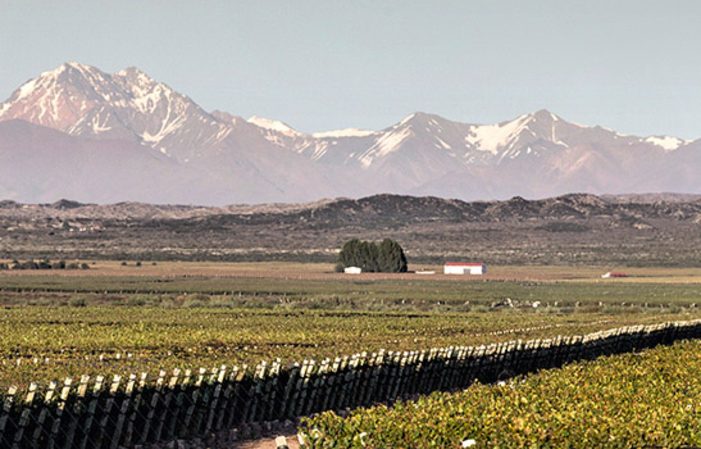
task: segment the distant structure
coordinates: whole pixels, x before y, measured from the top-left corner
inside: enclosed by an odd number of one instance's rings
[[[620,272],[607,272],[600,277],[605,278],[621,278],[628,277],[628,274]]]
[[[444,274],[458,274],[462,275],[466,274],[477,275],[482,275],[487,273],[487,269],[486,264],[482,263],[470,263],[450,262],[446,262],[444,266]]]
[[[347,274],[359,274],[363,271],[362,270],[360,267],[352,266],[350,267],[348,267],[344,268],[344,273]]]

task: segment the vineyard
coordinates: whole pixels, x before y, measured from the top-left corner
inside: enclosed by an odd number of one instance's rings
[[[519,339],[545,338],[560,335],[578,335],[625,325],[658,323],[676,319],[688,319],[689,314],[627,313],[585,313],[569,314],[500,312],[488,313],[428,313],[296,310],[271,310],[189,307],[168,309],[139,307],[32,307],[0,308],[0,386],[4,391],[12,384],[24,391],[31,381],[44,387],[49,381],[84,375],[127,376],[133,373],[147,372],[152,377],[161,370],[209,368],[222,365],[250,364],[281,359],[284,364],[310,358],[335,357],[360,351],[377,351],[381,349],[396,351],[415,350],[454,345],[481,345]]]
[[[464,281],[449,277],[424,278],[418,275],[344,277],[314,266],[265,265],[177,264],[96,263],[86,270],[47,273],[0,272],[0,391],[4,392],[5,411],[0,426],[15,431],[41,423],[31,433],[14,433],[7,447],[34,448],[55,437],[56,447],[67,447],[78,438],[85,447],[111,447],[120,442],[152,442],[162,438],[199,436],[253,422],[290,418],[324,410],[384,402],[437,390],[454,390],[477,379],[488,382],[520,373],[562,362],[640,348],[684,337],[682,333],[661,324],[699,319],[699,270],[634,271],[638,277],[621,281],[600,281],[599,270],[497,268],[489,277]],[[365,382],[363,400],[354,402],[347,396],[352,381]],[[589,340],[610,342],[590,353],[581,346],[587,334]],[[513,361],[521,351],[535,356],[514,369]],[[510,363],[485,369],[479,358]],[[451,380],[440,380],[441,366],[452,366]],[[399,376],[401,366],[415,371],[414,381]],[[315,447],[331,447],[329,438],[317,438]],[[348,427],[332,418],[324,414],[324,423]],[[559,348],[559,358],[547,354],[551,346]],[[620,330],[603,338],[601,332],[616,328]],[[378,369],[374,383],[368,372]],[[63,435],[64,423],[72,433]]]
[[[553,367],[581,359],[593,359],[599,356],[639,350],[684,339],[701,338],[701,320],[620,328],[588,335],[508,342],[477,347],[457,346],[418,351],[362,353],[283,367],[279,362],[257,364],[255,368],[223,366],[209,370],[160,372],[156,380],[149,380],[145,373],[140,376],[132,375],[124,381],[117,375],[110,381],[101,376],[83,376],[77,384],[69,377],[60,385],[53,381],[43,393],[33,383],[25,395],[20,395],[13,386],[4,398],[0,419],[0,436],[4,446],[20,449],[57,448],[113,448],[199,437],[226,442],[231,428],[304,416],[328,410],[355,408],[438,391],[464,389],[476,381],[492,383],[500,379]],[[389,426],[392,421],[376,422],[371,419],[365,421],[383,440],[373,447],[404,447],[447,446],[441,435],[421,435],[422,429],[414,429],[415,442],[403,436],[412,427],[393,433],[388,442],[380,430]],[[313,428],[307,434],[315,439],[312,447],[351,447],[357,432],[342,422],[334,429],[332,415],[328,420],[329,428]],[[358,448],[367,445],[359,433]],[[432,446],[414,445],[421,441],[430,441]],[[490,418],[501,420],[501,416],[493,413]],[[318,418],[323,427],[325,414]]]
[[[487,448],[559,447],[656,448],[677,448],[701,445],[701,387],[697,376],[701,369],[701,345],[697,340],[637,353],[603,358],[594,361],[577,363],[492,385],[476,384],[466,390],[452,394],[438,393],[413,401],[399,402],[392,405],[356,410],[346,420],[330,411],[304,421],[304,433],[309,448],[460,448],[464,447]]]

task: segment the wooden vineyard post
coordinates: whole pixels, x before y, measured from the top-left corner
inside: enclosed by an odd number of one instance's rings
[[[436,390],[440,381],[441,371],[443,363],[443,348],[434,348],[433,360],[431,360],[430,381],[430,385],[428,391],[429,393]]]
[[[289,370],[289,374],[283,390],[280,406],[280,418],[291,418],[294,410],[294,399],[297,394],[298,379],[300,372],[300,366],[296,361]]]
[[[277,394],[281,364],[279,359],[277,359],[271,364],[270,368],[266,374],[263,385],[261,401],[260,417],[258,421],[262,422],[274,420],[275,407],[278,399]]]
[[[66,434],[65,442],[63,446],[68,449],[73,447],[73,439],[74,441],[76,431],[83,414],[86,410],[86,400],[90,377],[84,374],[81,378],[78,388],[76,400],[72,407],[72,413],[73,415],[70,420]]]
[[[24,438],[24,433],[29,423],[31,414],[34,412],[34,403],[38,387],[36,383],[32,382],[30,385],[25,401],[23,405],[23,409],[18,427],[15,433],[13,441],[12,449],[19,449],[22,443],[22,439]],[[0,435],[5,434],[5,424],[2,423],[2,419],[0,416]],[[3,416],[5,411],[3,406]],[[14,396],[15,392],[11,395]]]
[[[455,367],[451,380],[451,384],[450,388],[453,390],[462,387],[468,369],[467,362],[467,352],[468,348],[465,346],[459,346],[457,350],[456,360]]]
[[[429,361],[427,368],[426,376],[427,384],[425,393],[427,394],[435,390],[437,383],[437,371],[439,370],[440,358],[440,348],[431,348],[430,352]]]
[[[327,410],[330,404],[333,400],[333,390],[335,378],[335,372],[334,367],[336,367],[336,358],[333,362],[329,359],[326,360],[328,361],[325,374],[318,393],[319,401],[317,410],[320,411]]]
[[[452,366],[453,362],[453,350],[455,349],[451,346],[447,348],[441,348],[441,364],[439,373],[437,386],[436,390],[442,391],[444,388],[448,386],[447,383]]]
[[[423,389],[424,372],[426,368],[426,364],[425,362],[427,355],[425,350],[418,351],[418,355],[415,368],[414,381],[414,386],[412,394],[418,394],[422,393]]]
[[[14,401],[15,396],[17,392],[17,386],[11,386],[8,390],[8,392],[4,399],[3,404],[2,410],[0,413],[0,437],[5,437],[5,435],[9,433],[8,429],[12,423],[10,423],[10,416],[12,412]]]
[[[395,355],[393,364],[392,375],[393,378],[390,384],[390,388],[388,392],[389,400],[393,401],[397,399],[399,395],[399,392],[402,387],[404,379],[404,369],[406,365],[406,352],[396,352]]]
[[[431,365],[432,349],[427,350],[422,350],[419,357],[418,388],[417,393],[422,394],[426,394],[428,387],[428,379],[430,374]]]
[[[413,351],[403,351],[400,361],[399,374],[400,380],[393,394],[396,400],[404,397],[411,387],[412,378],[411,365],[413,357]]]
[[[351,407],[355,407],[362,404],[364,393],[367,387],[367,380],[370,374],[369,361],[368,362],[367,352],[363,352],[355,355],[357,356],[352,368],[352,382],[348,388],[348,397],[347,406]]]
[[[232,371],[227,371],[227,366],[223,365],[220,369],[220,389],[221,389],[217,403],[214,419],[212,423],[212,428],[215,432],[224,429],[223,424],[226,413],[228,409],[232,381],[236,378],[232,376]]]
[[[309,394],[309,387],[311,380],[311,374],[314,368],[314,360],[304,360],[300,373],[300,377],[298,381],[298,387],[297,387],[293,402],[295,409],[295,415],[298,416],[307,415],[308,406],[309,402],[308,398]]]
[[[95,447],[99,448],[102,447],[104,436],[108,431],[108,424],[111,420],[112,411],[115,400],[115,398],[121,382],[121,376],[117,375],[114,375],[113,380],[111,384],[104,404],[99,422],[98,432],[95,441]]]
[[[459,347],[453,347],[452,352],[450,359],[450,365],[448,370],[446,374],[446,378],[444,382],[444,388],[449,391],[451,391],[455,389],[457,381],[458,373],[460,369],[461,357],[461,353],[462,347],[458,346]]]
[[[125,423],[136,381],[136,374],[130,374],[121,403],[118,408],[119,414],[112,433],[110,449],[117,449],[122,438],[122,431]]]
[[[132,411],[128,419],[123,442],[123,447],[129,447],[131,446],[137,422],[136,419],[143,402],[143,392],[146,385],[147,373],[142,372],[139,379],[135,397],[133,401]]]
[[[216,428],[219,429],[231,429],[233,425],[233,421],[235,412],[235,404],[236,400],[235,395],[235,391],[237,383],[237,378],[239,370],[237,366],[233,366],[230,372],[224,389],[222,395],[222,400],[220,406],[220,412],[217,419]]]
[[[465,371],[460,387],[466,388],[473,383],[477,376],[477,372],[479,365],[479,359],[477,355],[477,348],[470,346],[466,348],[466,352]]]
[[[320,406],[320,402],[318,399],[320,395],[320,390],[324,387],[326,378],[329,367],[329,359],[325,358],[321,363],[318,370],[315,374],[311,387],[311,393],[309,397],[309,402],[310,408],[308,414],[319,411]]]
[[[383,356],[376,368],[377,375],[375,384],[373,387],[374,392],[372,400],[373,398],[378,402],[384,402],[386,399],[386,393],[389,376],[389,371],[391,363],[392,363],[393,351],[387,351]]]
[[[504,342],[497,344],[497,353],[496,366],[494,372],[494,380],[498,381],[500,376],[503,372],[507,370],[507,364],[506,360],[508,352],[509,342]]]
[[[93,423],[95,419],[95,416],[98,404],[100,394],[101,396],[104,377],[99,375],[96,378],[87,408],[85,419],[83,423],[82,436],[81,442],[77,447],[84,449],[88,446],[88,442],[91,437]]]
[[[186,420],[188,424],[187,435],[199,435],[202,421],[202,409],[206,402],[206,386],[205,379],[206,369],[200,367],[192,394],[192,401],[187,414]]]
[[[51,381],[45,394],[43,403],[37,419],[37,423],[33,433],[31,447],[33,448],[40,447],[40,442],[42,438],[42,433],[45,437],[49,434],[45,428],[47,415],[50,413],[49,409],[53,399],[57,385],[56,381]]]
[[[397,355],[399,353],[389,350],[383,360],[382,368],[380,371],[380,379],[377,386],[378,398],[379,402],[385,402],[389,400],[393,388],[393,384],[396,375]]]
[[[202,368],[200,372],[203,377],[203,382],[200,387],[201,392],[200,397],[200,404],[195,411],[194,424],[195,433],[198,435],[205,435],[206,429],[207,419],[213,396],[213,390],[218,370],[217,368],[212,368],[208,373],[206,369]]]
[[[72,382],[72,378],[66,378],[57,403],[49,438],[45,447],[48,449],[53,449],[53,447],[57,445],[59,438],[59,432],[62,426],[62,421],[63,415],[69,395]]]
[[[489,362],[490,354],[489,355],[490,348],[484,344],[480,349],[479,367],[477,373],[479,379],[481,383],[486,383],[487,381],[485,374],[487,371],[489,366]]]
[[[400,392],[404,387],[408,354],[406,351],[397,351],[395,358],[394,375],[394,379],[391,390],[389,391],[390,399],[394,402],[399,396]]]
[[[421,351],[412,351],[411,359],[409,367],[409,381],[407,387],[409,388],[402,393],[406,396],[411,395],[415,395],[418,391],[420,377],[421,363]]]
[[[168,416],[172,413],[171,408],[171,403],[175,394],[180,373],[179,369],[175,367],[168,383],[164,388],[166,390],[162,400],[163,406],[161,410],[158,414],[157,422],[154,431],[154,435],[153,442],[158,442],[165,438],[171,438],[174,436],[168,432],[171,429],[166,429],[166,436],[163,435],[163,430],[166,426]]]
[[[547,368],[555,368],[559,364],[562,345],[562,337],[563,336],[559,335],[553,339],[553,343],[551,347],[551,354],[548,360],[548,364]]]
[[[372,354],[369,361],[369,376],[366,382],[367,387],[361,405],[369,405],[373,403],[373,398],[375,398],[375,392],[378,391],[378,383],[383,363],[384,355],[384,350],[380,349],[377,353]]]
[[[548,368],[549,361],[552,354],[552,339],[543,339],[541,343],[536,361],[536,369],[543,369]]]
[[[139,442],[142,444],[149,442],[149,436],[154,425],[154,418],[164,386],[166,373],[164,370],[161,370],[155,384],[152,388],[150,399],[146,402],[147,406],[146,415],[144,425],[141,433]]]
[[[222,365],[218,370],[213,370],[212,375],[216,376],[213,387],[212,397],[209,409],[209,413],[207,418],[204,432],[205,434],[209,433],[212,429],[222,389],[222,385],[226,374],[226,366]]]
[[[170,420],[166,425],[166,434],[173,438],[185,436],[188,434],[187,409],[184,402],[188,400],[188,390],[190,386],[191,375],[192,373],[190,369],[186,369],[181,381],[178,386],[178,391],[176,396],[175,394],[175,404],[171,407]],[[174,373],[180,378],[181,369],[175,368]]]
[[[229,409],[229,416],[226,427],[230,429],[233,427],[234,423],[239,424],[243,423],[246,417],[245,410],[247,399],[244,395],[246,389],[244,383],[248,370],[248,365],[242,365],[242,368],[234,367],[232,374],[232,381],[235,382],[231,391],[231,399]]]
[[[340,358],[336,357],[334,360],[332,365],[329,361],[328,373],[326,376],[326,381],[321,390],[321,400],[319,410],[321,411],[329,409],[333,409],[333,405],[335,401],[337,392],[336,389],[336,383],[340,366]]]
[[[526,343],[523,356],[522,357],[522,362],[519,374],[523,374],[531,372],[533,363],[534,356],[540,341],[538,339],[534,340],[531,340]]]
[[[305,400],[304,415],[309,415],[315,411],[315,404],[314,402],[316,397],[319,380],[322,374],[323,361],[317,366],[315,360],[311,360],[309,365],[310,371],[308,371],[308,379],[305,390],[306,394]]]
[[[342,357],[338,375],[337,376],[336,399],[333,406],[335,410],[347,407],[348,393],[350,385],[353,381],[353,361],[357,359],[357,354],[355,355]]]
[[[249,389],[248,400],[246,406],[245,423],[251,423],[256,421],[256,420],[262,387],[263,380],[265,376],[267,366],[267,362],[263,361],[257,365],[253,375],[252,383]]]

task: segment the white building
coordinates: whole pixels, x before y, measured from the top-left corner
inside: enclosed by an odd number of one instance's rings
[[[349,274],[360,274],[362,271],[363,270],[359,267],[351,266],[353,267],[348,267],[344,268],[344,273]]]
[[[446,262],[444,268],[444,274],[458,274],[462,275],[466,274],[479,275],[486,274],[487,271],[486,264],[482,263],[470,263],[450,262]]]

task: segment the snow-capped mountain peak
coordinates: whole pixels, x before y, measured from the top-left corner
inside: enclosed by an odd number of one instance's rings
[[[247,119],[247,122],[251,123],[261,128],[278,132],[288,135],[297,135],[301,134],[291,127],[283,122],[259,117],[254,115]]]
[[[231,133],[229,127],[204,111],[188,97],[175,91],[165,84],[154,80],[141,70],[131,66],[110,75],[94,67],[73,62],[68,62],[25,83],[5,102],[0,106],[0,120],[17,118],[74,135],[102,139],[124,139],[143,143],[182,160],[188,159],[199,151],[198,147],[215,145]]]
[[[436,114],[432,114],[421,112],[415,112],[406,117],[394,126],[396,127],[409,126],[424,127],[432,125],[435,126],[440,126],[439,123],[440,121],[444,121],[445,119]]]
[[[664,149],[666,151],[673,151],[677,149],[681,146],[688,144],[690,141],[680,139],[676,137],[666,136],[650,136],[643,141],[649,143]]]
[[[472,125],[465,140],[477,150],[487,152],[502,158],[508,155],[512,156],[523,147],[539,141],[552,143],[559,147],[565,148],[569,146],[562,134],[564,129],[570,126],[570,124],[548,110],[543,109],[534,113],[522,115],[512,120],[493,125]],[[527,153],[532,154],[532,150]]]
[[[0,107],[0,120],[5,120],[11,118],[19,118],[34,123],[64,131],[66,131],[82,118],[84,114],[101,102],[117,99],[113,93],[115,89],[109,75],[93,67],[72,62],[68,62],[51,71],[43,72],[40,76],[25,83]]]
[[[531,116],[527,115],[522,115],[513,120],[493,125],[473,125],[465,139],[466,141],[480,151],[485,151],[496,155],[502,149],[509,145],[526,127],[530,120]]]
[[[192,100],[133,66],[110,74],[91,66],[70,62],[22,84],[0,108],[0,171],[4,167],[2,187],[21,183],[12,181],[16,173],[29,173],[37,160],[46,160],[47,174],[70,152],[84,166],[79,173],[105,172],[105,166],[120,165],[131,157],[130,170],[149,180],[156,171],[178,167],[187,183],[207,185],[229,201],[280,200],[387,192],[427,194],[465,198],[523,195],[542,196],[570,191],[607,192],[645,190],[674,190],[697,191],[701,140],[691,142],[668,136],[626,136],[609,129],[572,123],[545,109],[496,124],[479,125],[448,120],[438,115],[416,112],[379,131],[351,128],[310,134],[302,133],[283,122],[255,116],[248,119],[222,112],[205,112]],[[107,153],[92,153],[115,147],[110,165],[95,164],[93,159],[102,160]],[[32,190],[57,183],[41,181],[31,185]],[[169,187],[176,183],[164,176],[160,185]],[[665,175],[648,179],[653,167]],[[27,165],[10,166],[13,161],[22,159]],[[97,189],[81,184],[79,192]],[[212,202],[207,190],[203,201]],[[5,188],[5,196],[16,194]],[[38,133],[40,142],[30,136]]]

